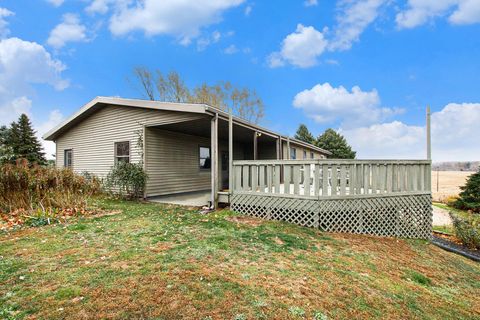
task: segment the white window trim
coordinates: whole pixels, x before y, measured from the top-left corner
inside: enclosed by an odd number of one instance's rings
[[[128,163],[131,163],[131,145],[130,141],[126,140],[128,141],[118,141],[114,142],[114,163],[117,164],[118,162],[118,158],[128,158]],[[128,143],[128,146],[129,152],[128,156],[118,156],[117,153],[117,144],[121,144],[119,143]]]

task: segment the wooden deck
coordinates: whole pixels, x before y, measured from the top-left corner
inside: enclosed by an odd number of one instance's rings
[[[335,231],[415,238],[430,238],[431,232],[432,214],[431,210],[430,161],[420,160],[405,160],[401,161],[385,160],[269,160],[265,161],[233,161],[233,188],[230,201],[233,209],[240,212],[269,219],[284,220],[302,225],[321,228],[327,231]]]

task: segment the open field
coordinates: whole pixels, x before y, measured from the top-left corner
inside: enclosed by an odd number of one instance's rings
[[[94,206],[122,212],[114,215],[75,220],[67,224],[28,229],[0,235],[0,315],[7,319],[186,319],[346,319],[478,319],[480,315],[480,265],[464,258],[442,250],[424,241],[391,239],[354,235],[330,234],[289,224],[243,217],[226,210],[204,215],[179,207],[166,207],[161,205],[99,200]]]
[[[475,172],[461,171],[438,171],[438,192],[437,189],[437,171],[432,171],[432,196],[434,201],[442,202],[443,201],[450,196],[457,196],[460,192],[460,186],[464,185],[468,176]]]

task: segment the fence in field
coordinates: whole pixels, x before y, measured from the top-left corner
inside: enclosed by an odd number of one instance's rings
[[[238,212],[268,219],[282,220],[306,226],[321,228],[326,231],[356,233],[414,238],[429,238],[431,234],[431,162],[420,160],[393,161],[389,160],[271,160],[233,161],[233,187],[231,199],[231,207]]]

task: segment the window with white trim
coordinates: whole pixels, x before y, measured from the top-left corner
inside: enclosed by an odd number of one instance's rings
[[[200,146],[199,149],[199,166],[201,170],[210,170],[211,166],[211,158],[210,147]]]
[[[68,149],[64,150],[64,167],[67,168],[72,168],[73,166],[73,150],[71,149]]]
[[[124,162],[129,163],[130,161],[130,142],[128,141],[125,141],[121,142],[115,142],[115,163]]]

